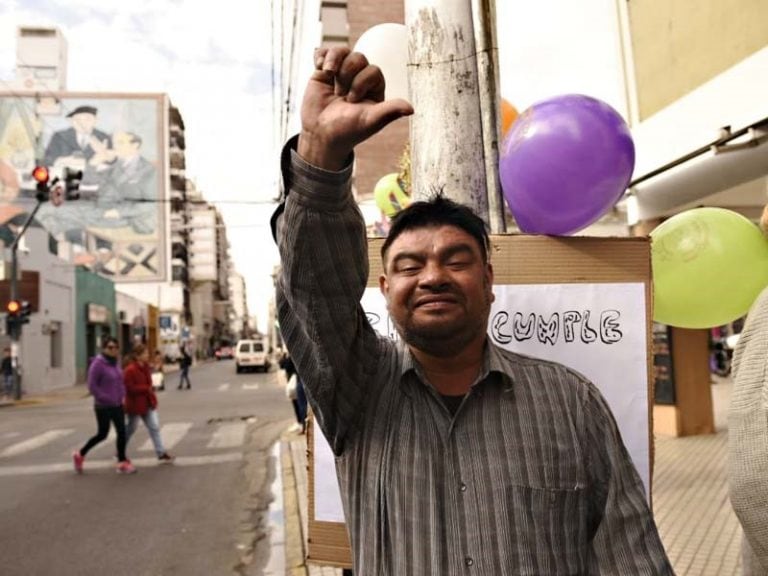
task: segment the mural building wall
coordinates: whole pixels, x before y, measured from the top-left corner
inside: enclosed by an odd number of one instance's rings
[[[81,173],[79,199],[67,199],[58,207],[49,202],[44,202],[36,216],[39,221],[58,242],[59,255],[117,282],[141,282],[164,281],[166,276],[165,205],[167,198],[166,174],[167,102],[164,94],[106,94],[64,93],[43,97],[0,92],[0,231],[32,210],[35,204],[36,185],[30,174],[36,164],[48,166],[52,178],[57,177],[63,181],[67,174]]]

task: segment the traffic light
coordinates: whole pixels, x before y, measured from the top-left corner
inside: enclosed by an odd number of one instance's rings
[[[32,311],[31,305],[28,301],[10,300],[6,306],[6,333],[12,336],[17,333],[22,325],[27,323],[31,320],[29,317]]]
[[[80,198],[80,185],[83,175],[82,170],[76,170],[69,168],[64,168],[65,196],[67,200],[76,200]]]
[[[48,184],[50,176],[48,169],[44,166],[36,166],[31,174],[36,183],[36,190],[37,188],[36,199],[41,202],[48,200],[49,193]]]
[[[30,316],[32,312],[32,306],[30,302],[26,301],[20,301],[20,312],[19,316],[20,320],[20,324],[25,324],[30,322]]]

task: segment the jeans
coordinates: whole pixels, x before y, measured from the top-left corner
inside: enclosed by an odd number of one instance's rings
[[[294,410],[298,424],[304,427],[307,415],[307,399],[304,390],[303,383],[299,377],[297,380],[297,398],[292,400]]]
[[[95,406],[94,408],[98,426],[96,435],[90,438],[83,447],[79,451],[81,456],[85,457],[88,452],[94,446],[106,439],[109,431],[110,423],[114,425],[117,436],[116,440],[117,456],[119,461],[122,462],[127,460],[125,451],[127,439],[126,440],[125,418],[122,406],[110,407]]]
[[[186,380],[186,387],[190,389],[191,385],[188,374],[189,372],[189,366],[185,366],[181,368],[180,380],[178,387],[180,389]]]
[[[142,415],[131,414],[127,416],[126,435],[126,442],[129,441],[136,429],[139,419],[143,420],[153,444],[156,453],[158,457],[164,454],[165,451],[160,434],[159,418],[155,409],[149,409],[146,414]]]
[[[4,393],[9,396],[13,395],[14,391],[14,381],[13,374],[4,374],[3,377],[4,389]]]

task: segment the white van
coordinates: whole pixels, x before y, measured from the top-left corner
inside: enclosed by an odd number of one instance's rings
[[[267,348],[262,340],[238,340],[234,355],[237,373],[241,373],[244,369],[253,368],[265,372],[268,370],[270,365]]]

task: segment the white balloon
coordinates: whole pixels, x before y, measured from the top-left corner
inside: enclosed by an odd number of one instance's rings
[[[386,81],[385,94],[385,99],[402,98],[409,99],[407,72],[408,50],[408,34],[406,25],[391,23],[384,23],[372,27],[363,33],[354,47],[354,51],[360,52],[366,56],[369,62],[381,68]]]

